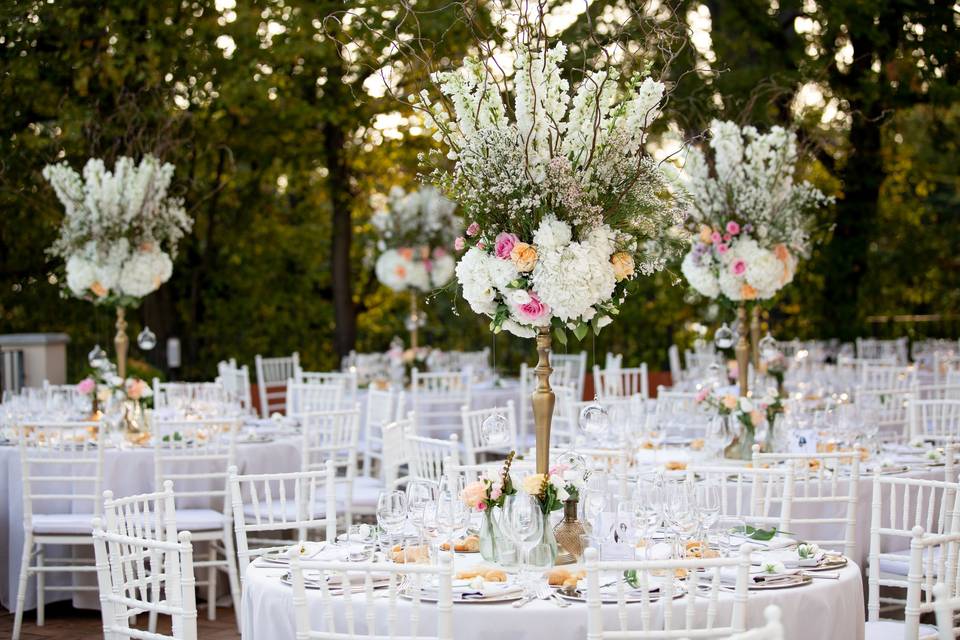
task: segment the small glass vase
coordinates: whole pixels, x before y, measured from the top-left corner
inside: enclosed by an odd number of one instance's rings
[[[499,558],[498,540],[497,533],[498,526],[493,513],[495,507],[486,509],[483,513],[482,520],[479,532],[479,552],[482,558],[489,562],[497,562]]]
[[[125,400],[122,406],[122,424],[127,433],[141,433],[146,431],[146,426],[144,413],[141,404],[139,400]]]
[[[558,554],[556,558],[556,565],[571,564],[579,561],[583,553],[583,537],[587,532],[583,524],[578,518],[578,500],[571,499],[564,502],[564,518],[558,523],[553,532],[558,546]]]
[[[556,562],[559,554],[559,550],[556,536],[550,522],[550,513],[543,513],[543,535],[540,543],[549,549],[549,566],[553,566]]]
[[[739,460],[752,460],[752,451],[755,440],[755,434],[753,428],[746,428],[742,425],[737,425],[739,429],[734,431],[731,418],[727,417],[725,419],[727,429],[734,433],[733,441],[724,449],[724,457],[728,459]]]

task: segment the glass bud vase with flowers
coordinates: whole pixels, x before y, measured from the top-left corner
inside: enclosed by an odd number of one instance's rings
[[[465,486],[460,495],[461,500],[470,508],[481,513],[482,519],[479,536],[479,551],[484,560],[508,565],[515,556],[511,540],[501,530],[500,521],[495,512],[504,509],[504,505],[509,496],[516,494],[510,474],[510,468],[516,452],[511,451],[507,456],[500,474],[494,478],[484,477]]]
[[[756,437],[756,429],[762,425],[765,419],[762,411],[755,407],[753,401],[747,397],[738,397],[731,394],[720,396],[715,395],[712,389],[706,388],[698,393],[695,399],[696,404],[713,412],[724,421],[726,430],[733,434],[733,439],[723,452],[724,457],[729,459],[750,460],[752,456],[752,450]]]
[[[582,475],[579,482],[566,478],[564,474],[567,469],[559,465],[550,469],[547,474],[539,473],[529,475],[523,479],[522,488],[525,493],[536,499],[543,516],[543,530],[541,544],[548,549],[551,565],[556,562],[559,550],[554,530],[550,523],[550,514],[562,508],[566,502],[578,494],[583,485]]]

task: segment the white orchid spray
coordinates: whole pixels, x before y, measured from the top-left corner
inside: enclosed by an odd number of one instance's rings
[[[386,197],[378,193],[371,199],[375,212],[370,221],[378,233],[377,249],[381,252],[376,262],[375,272],[379,281],[390,289],[398,292],[412,289],[426,292],[445,286],[453,278],[455,262],[451,252],[451,246],[460,224],[455,214],[456,204],[443,196],[436,188],[429,186],[407,193],[400,187],[394,186]]]
[[[174,172],[173,164],[161,163],[155,156],[146,155],[139,164],[129,157],[119,157],[111,173],[101,159],[92,158],[85,164],[82,177],[65,162],[46,166],[42,172],[66,210],[58,238],[48,251],[52,254],[66,261],[66,287],[74,296],[92,301],[126,306],[151,293],[171,277],[178,241],[192,228],[192,220],[185,211],[182,199],[170,196],[169,191]]]
[[[797,181],[795,177],[799,156],[796,134],[776,125],[764,134],[753,127],[715,120],[711,123],[709,149],[691,148],[684,164],[683,179],[692,206],[688,228],[696,237],[691,249],[684,259],[681,268],[690,285],[707,298],[720,298],[735,302],[769,299],[793,280],[799,259],[809,255],[815,210],[833,201],[807,181]]]
[[[428,177],[456,202],[469,222],[465,236],[456,239],[456,250],[465,251],[455,270],[464,297],[474,311],[490,317],[492,331],[507,330],[520,337],[532,337],[538,329],[552,326],[561,342],[570,328],[581,340],[591,327],[597,332],[613,320],[634,277],[658,272],[683,251],[685,206],[675,198],[667,175],[645,149],[649,128],[659,118],[666,91],[665,84],[643,74],[623,78],[613,63],[587,71],[574,87],[563,72],[568,48],[561,42],[549,46],[538,38],[517,38],[511,49],[516,55],[513,68],[501,73],[492,58],[470,57],[456,70],[433,74],[439,96],[423,92],[414,98],[430,116],[451,164],[436,167]]]

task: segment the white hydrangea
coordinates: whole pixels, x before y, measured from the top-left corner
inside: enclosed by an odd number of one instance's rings
[[[557,219],[553,214],[547,214],[541,221],[533,236],[533,243],[541,250],[549,251],[561,248],[569,244],[572,238],[572,231],[570,226],[566,223]]]
[[[710,268],[701,264],[696,264],[695,258],[693,253],[688,253],[682,262],[681,267],[681,271],[689,283],[697,292],[706,297],[711,299],[717,297],[720,293],[720,287],[716,277]]]
[[[730,300],[735,301],[741,300],[742,296],[742,279],[733,275],[729,269],[725,268],[721,268],[718,272],[717,282],[721,293]]]
[[[375,272],[378,279],[382,284],[395,291],[402,291],[406,289],[408,280],[407,275],[407,261],[400,255],[398,251],[391,249],[381,254],[377,260],[375,267]]]
[[[601,260],[584,244],[571,242],[566,247],[542,252],[532,275],[532,283],[541,300],[551,308],[553,316],[564,322],[579,320],[591,307],[610,298],[616,285],[616,277],[608,255]]]
[[[173,268],[172,259],[164,252],[154,248],[148,250],[136,251],[124,264],[120,274],[119,288],[123,295],[138,298],[143,297],[156,290],[171,277]]]
[[[434,259],[432,265],[432,269],[430,273],[433,288],[439,288],[447,284],[453,278],[456,263],[453,257],[447,254]]]
[[[784,264],[771,252],[760,248],[748,261],[745,276],[747,283],[757,290],[757,299],[768,299],[774,296],[782,285],[784,270]]]

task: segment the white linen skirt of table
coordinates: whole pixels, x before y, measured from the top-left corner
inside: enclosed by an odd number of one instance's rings
[[[18,448],[14,446],[0,447],[0,604],[9,611],[14,610],[24,541],[23,522],[23,493],[22,472]],[[110,489],[119,497],[154,491],[153,450],[148,448],[107,449],[104,458],[104,489]],[[299,438],[287,438],[259,444],[237,444],[237,462],[241,473],[271,473],[300,470]],[[47,603],[72,599],[75,607],[98,608],[97,593],[91,592],[54,591],[47,594]],[[73,579],[86,580],[88,576],[76,577],[65,573],[47,575],[47,585],[69,585]],[[32,579],[28,587],[25,604],[27,611],[36,607],[36,593]],[[49,547],[48,558],[69,557],[69,551],[63,547]],[[65,494],[73,490],[65,483],[61,489]],[[189,506],[209,507],[222,505],[197,504]],[[92,545],[87,549],[92,559]],[[96,578],[91,574],[89,578],[92,584]],[[49,490],[53,483],[47,483]],[[84,510],[90,506],[83,504]]]
[[[839,580],[817,579],[807,586],[789,589],[750,592],[747,604],[747,627],[763,626],[763,609],[770,604],[781,606],[787,640],[827,639],[864,640],[864,600],[860,568],[852,563],[839,572]],[[515,640],[582,640],[587,634],[587,605],[577,603],[562,609],[549,601],[536,601],[518,609],[508,604],[454,604],[454,639],[459,640],[487,640],[494,637]],[[279,581],[285,570],[250,566],[243,595],[242,626],[244,640],[295,640],[295,625],[291,588]],[[314,628],[320,628],[323,614],[323,605],[319,591],[307,591],[308,611]],[[424,604],[420,616],[420,634],[435,632],[436,619],[431,610],[434,605]],[[728,618],[733,603],[731,594],[723,594],[719,602],[721,621]],[[604,610],[609,629],[618,624],[617,605],[605,605]],[[354,600],[356,624],[364,625],[362,593]],[[386,600],[376,601],[378,624],[384,624],[387,611]],[[400,599],[399,619],[402,625],[413,603]],[[628,606],[631,624],[639,626],[639,606]],[[343,601],[336,597],[338,624],[344,624]],[[385,634],[385,626],[376,630]],[[346,632],[346,626],[337,629]]]

